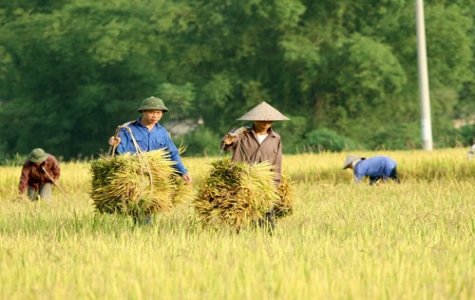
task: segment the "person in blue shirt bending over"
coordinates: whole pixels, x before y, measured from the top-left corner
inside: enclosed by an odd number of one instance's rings
[[[192,178],[182,162],[178,149],[170,137],[167,130],[158,123],[161,119],[164,113],[168,112],[168,108],[164,104],[163,100],[152,96],[143,100],[141,105],[138,110],[143,116],[136,120],[126,123],[122,126],[127,127],[131,130],[137,144],[142,152],[146,152],[165,148],[170,154],[170,159],[175,162],[174,167],[176,171],[188,184],[192,184]],[[109,138],[108,144],[116,147],[115,154],[120,155],[128,152],[133,153],[137,151],[130,134],[125,128],[122,128],[116,137],[113,136]],[[150,223],[152,217],[148,215],[145,221],[139,220],[133,220],[137,223]]]
[[[377,156],[368,158],[357,156],[348,155],[345,161],[343,166],[343,170],[349,168],[353,170],[354,174],[355,182],[361,182],[364,177],[369,177],[370,181],[370,185],[375,184],[378,180],[387,181],[389,178],[400,184],[400,180],[397,171],[397,164],[394,160],[389,157],[385,156]]]

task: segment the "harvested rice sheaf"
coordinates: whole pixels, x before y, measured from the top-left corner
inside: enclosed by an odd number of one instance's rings
[[[170,210],[181,199],[186,199],[191,196],[192,190],[188,187],[184,187],[175,173],[174,164],[171,160],[167,151],[162,149],[146,152],[139,155],[127,153],[119,156],[99,158],[91,163],[92,177],[92,190],[90,194],[96,210],[102,213],[122,213],[134,216],[146,215]]]
[[[171,197],[173,205],[175,205],[186,202],[190,202],[194,200],[195,196],[195,192],[192,185],[191,184],[187,184],[183,178],[175,173],[171,177],[172,186],[173,188],[171,192]]]
[[[264,217],[265,213],[269,211],[279,200],[279,196],[273,182],[274,173],[271,171],[272,167],[268,162],[252,165],[245,163],[231,161],[228,157],[213,162],[212,167],[203,187],[195,201],[195,208],[201,219],[205,224],[216,225],[225,225],[239,229],[243,226],[254,222]]]
[[[291,184],[290,176],[286,175],[283,175],[280,185],[277,189],[280,199],[276,204],[274,208],[275,214],[276,217],[281,218],[293,214],[293,205],[295,197],[295,191]]]

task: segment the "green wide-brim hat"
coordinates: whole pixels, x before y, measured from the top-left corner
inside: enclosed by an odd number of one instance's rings
[[[47,154],[43,149],[39,148],[36,148],[32,150],[28,156],[28,160],[34,163],[37,163],[42,162],[46,160],[48,155]]]
[[[236,120],[262,121],[278,121],[291,120],[285,116],[276,109],[264,101],[249,111],[244,115]]]
[[[138,112],[141,112],[145,110],[160,110],[164,112],[168,112],[168,109],[164,104],[163,100],[159,98],[155,97],[152,96],[143,100],[141,105],[139,109],[138,108]]]
[[[365,157],[349,155],[346,158],[345,163],[344,161],[343,169],[345,169],[349,167],[351,163],[352,163],[357,160],[361,160],[365,159]]]

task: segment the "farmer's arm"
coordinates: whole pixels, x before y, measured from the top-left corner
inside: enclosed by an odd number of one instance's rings
[[[231,131],[223,137],[220,143],[220,149],[224,151],[228,151],[233,150],[236,148],[237,142],[237,135],[232,135],[231,132],[233,131]]]
[[[282,144],[280,138],[276,143],[276,151],[274,159],[272,162],[273,167],[274,165],[274,170],[273,170],[276,174],[274,180],[278,183],[280,183],[282,178]]]
[[[354,171],[354,181],[357,183],[361,182],[364,176],[364,174],[362,172],[355,168]]]
[[[26,166],[26,162],[23,166],[19,184],[19,192],[20,194],[24,194],[26,190],[28,184],[30,169]]]
[[[60,176],[60,168],[58,160],[53,156],[51,156],[52,163],[51,166],[51,172],[54,179],[55,183],[59,180]]]
[[[118,135],[118,140],[116,140],[117,146],[116,150],[116,154],[120,155],[131,151],[130,148],[130,144],[131,142],[129,138],[128,139],[128,134],[125,129],[121,129]]]
[[[170,155],[170,159],[176,163],[173,167],[176,169],[181,176],[182,176],[189,173],[188,172],[183,163],[180,156],[178,148],[176,146],[172,140],[169,135],[166,135],[166,149],[169,151]]]

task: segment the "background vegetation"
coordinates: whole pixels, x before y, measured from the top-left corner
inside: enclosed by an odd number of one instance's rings
[[[341,170],[346,153],[331,153],[288,155],[284,156],[284,172],[292,176],[297,195],[293,214],[278,221],[275,234],[270,236],[258,228],[247,228],[238,234],[224,228],[211,229],[202,227],[198,222],[191,202],[182,204],[169,213],[157,215],[150,226],[134,226],[132,220],[125,217],[95,214],[89,194],[91,178],[89,163],[63,163],[60,184],[68,195],[69,199],[54,188],[51,203],[14,202],[21,166],[0,168],[0,299],[298,299],[473,299],[475,295],[475,268],[473,240],[475,233],[475,208],[473,204],[475,162],[466,160],[466,151],[459,149],[418,151],[360,152],[368,156],[386,153],[398,161],[402,183],[371,186],[367,183],[353,184],[351,170]],[[211,164],[217,157],[183,159],[196,180],[193,186],[196,191],[201,187]]]
[[[26,155],[32,148],[39,147],[65,159],[96,155],[107,150],[107,137],[114,133],[116,126],[139,116],[136,112],[141,100],[151,95],[163,98],[170,111],[162,121],[166,126],[187,120],[198,127],[196,131],[183,135],[173,134],[176,142],[190,145],[187,155],[217,155],[219,138],[232,127],[243,125],[235,120],[256,104],[266,101],[290,117],[291,121],[275,124],[276,130],[283,136],[285,153],[297,153],[310,149],[340,150],[343,144],[347,149],[417,149],[421,146],[414,0],[361,1],[253,0],[233,1],[229,0],[129,1],[64,0],[36,1],[11,0],[0,2],[0,156]],[[470,120],[475,103],[474,52],[475,0],[425,0],[426,31],[434,140],[436,148],[470,144],[475,133],[473,126],[458,129],[452,124],[453,119]]]

